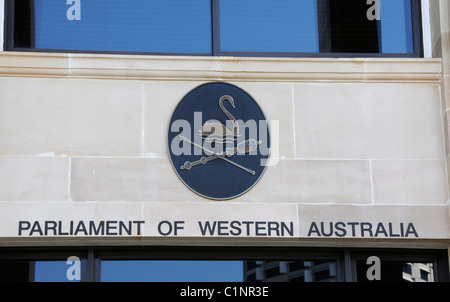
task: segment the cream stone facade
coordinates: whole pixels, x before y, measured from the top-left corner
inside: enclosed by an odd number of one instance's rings
[[[433,248],[446,249],[450,247],[449,158],[450,58],[448,1],[429,2],[431,58],[270,58],[159,56],[20,52],[3,51],[0,57],[0,246],[159,245],[315,246],[341,247]],[[167,135],[172,114],[179,101],[195,87],[208,82],[226,82],[238,86],[253,97],[269,121],[279,121],[279,131],[270,133],[279,140],[278,164],[267,168],[260,181],[246,194],[228,201],[213,201],[195,194],[180,181],[170,163],[167,147]]]

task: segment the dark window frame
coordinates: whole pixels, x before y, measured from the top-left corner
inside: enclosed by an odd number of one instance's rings
[[[352,280],[358,280],[356,262],[363,260],[365,261],[368,257],[373,256],[379,257],[381,262],[386,261],[386,262],[405,261],[404,257],[408,257],[407,262],[428,263],[432,263],[436,269],[433,272],[435,282],[450,282],[448,256],[445,251],[433,250],[405,250],[407,251],[399,250],[381,250],[378,254],[365,250],[355,250],[352,254],[351,258],[352,258],[349,270],[352,275]]]
[[[212,36],[212,53],[208,54],[182,53],[137,52],[121,51],[99,51],[42,49],[18,47],[14,47],[14,4],[15,0],[5,0],[4,51],[34,52],[67,53],[82,53],[105,54],[123,54],[146,55],[165,55],[188,56],[224,56],[247,57],[277,57],[300,58],[305,57],[330,58],[344,58],[369,57],[410,58],[419,58],[423,57],[423,44],[422,29],[421,6],[421,0],[411,0],[411,10],[413,42],[413,53],[406,54],[396,53],[343,53],[329,52],[307,53],[277,52],[235,52],[221,51],[220,46],[220,23],[219,0],[211,0]]]
[[[81,282],[99,282],[101,273],[101,260],[236,260],[240,261],[251,260],[279,261],[288,260],[336,260],[336,282],[357,282],[356,265],[357,260],[365,260],[370,256],[377,256],[383,261],[431,262],[435,265],[434,276],[436,282],[450,282],[448,255],[448,249],[400,249],[374,248],[370,249],[364,248],[325,248],[303,247],[260,247],[202,246],[165,246],[131,247],[98,246],[94,247],[41,247],[37,248],[27,247],[19,247],[15,248],[7,247],[0,248],[0,261],[11,260],[23,260],[34,261],[53,260],[66,261],[69,256],[78,256],[82,262]],[[34,273],[30,271],[30,277]]]
[[[419,58],[423,57],[423,43],[422,28],[421,5],[421,0],[411,0],[411,13],[413,41],[413,53],[409,54],[393,53],[394,54],[386,53],[347,53],[329,52],[307,53],[277,52],[236,52],[220,51],[220,27],[219,0],[212,0],[216,8],[212,13],[216,13],[213,17],[213,56],[226,56],[249,57],[298,57],[296,58],[304,57],[333,58],[374,57],[406,58]]]

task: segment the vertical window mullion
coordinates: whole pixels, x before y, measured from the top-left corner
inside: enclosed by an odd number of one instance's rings
[[[211,11],[212,25],[212,55],[214,56],[219,55],[220,51],[220,20],[219,1],[221,0],[211,0],[211,5],[212,13]]]
[[[411,8],[412,26],[413,26],[412,30],[413,38],[413,50],[417,57],[423,57],[423,44],[422,29],[421,6],[421,1],[419,0],[411,0]]]

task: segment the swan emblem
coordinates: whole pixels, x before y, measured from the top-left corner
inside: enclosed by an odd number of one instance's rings
[[[239,87],[229,83],[216,81],[202,84],[190,90],[179,102],[172,114],[169,125],[166,144],[171,166],[182,183],[193,192],[204,198],[223,201],[236,198],[248,192],[261,178],[266,169],[270,156],[271,148],[269,123],[255,99],[248,93]],[[278,130],[278,124],[275,124],[275,130]]]
[[[224,106],[225,101],[229,102],[232,107],[236,109],[234,100],[230,95],[225,95],[219,98],[219,106],[222,111],[228,118],[231,123],[231,129],[224,125],[219,121],[211,119],[205,122],[199,131],[204,141],[212,144],[212,142],[221,144],[226,143],[233,143],[241,136],[239,132],[239,125],[237,121],[234,117]],[[262,142],[254,139],[250,139],[238,143],[236,147],[231,148],[229,147],[224,150],[226,151],[217,153],[194,142],[183,136],[179,136],[180,140],[190,144],[202,150],[210,156],[206,157],[202,157],[198,160],[193,162],[187,161],[179,168],[188,171],[193,167],[200,165],[206,165],[207,163],[216,159],[220,159],[229,163],[255,176],[255,171],[247,168],[229,159],[230,158],[237,154],[245,155],[255,151]]]
[[[228,128],[220,122],[216,120],[210,120],[205,122],[199,131],[205,141],[210,142],[223,143],[236,141],[234,140],[241,136],[239,132],[239,127],[238,123],[236,119],[224,106],[224,102],[227,101],[235,109],[235,103],[233,97],[227,95],[223,95],[219,100],[219,107],[222,111],[228,118],[231,122],[231,129]]]

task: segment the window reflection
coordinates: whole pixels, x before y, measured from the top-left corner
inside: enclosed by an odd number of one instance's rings
[[[103,260],[101,263],[101,281],[106,282],[243,282],[243,276],[242,274],[243,270],[242,261],[183,261],[169,260],[165,261],[149,260],[136,261],[132,260],[125,261]]]
[[[434,282],[434,275],[433,264],[431,263],[404,263],[403,265],[403,269],[402,276],[403,280],[409,282]]]
[[[434,282],[434,267],[433,263],[412,262],[402,261],[388,261],[381,259],[380,274],[380,280],[370,281],[373,282]],[[357,282],[368,282],[366,274],[367,270],[370,265],[366,264],[366,261],[357,261]]]
[[[65,261],[35,261],[34,264],[34,282],[77,282],[81,281],[81,275],[77,275],[76,273],[81,273],[81,267],[75,267],[73,263],[69,263],[69,264]],[[79,272],[75,271],[79,269]]]
[[[322,260],[320,261],[247,261],[245,267],[245,281],[252,282],[258,281],[277,282],[336,282],[337,280],[336,262],[331,260]]]
[[[314,53],[319,51],[317,27],[317,15],[316,0],[304,0],[300,1],[284,0],[273,1],[271,0],[228,0],[224,1],[220,1],[220,29],[221,51],[244,52],[283,52]]]
[[[380,34],[381,38],[381,53],[413,53],[412,23],[411,12],[411,0],[383,0],[381,3],[381,26],[381,30]]]
[[[34,47],[38,49],[47,49],[105,51],[149,52],[170,53],[191,53],[210,54],[212,49],[211,34],[211,7],[210,0],[184,0],[180,1],[156,0],[148,1],[144,0],[112,1],[107,0],[81,1],[80,11],[80,20],[68,20],[67,13],[70,8],[66,1],[54,0],[35,0],[30,2],[28,10],[33,10],[30,19],[34,24]]]

